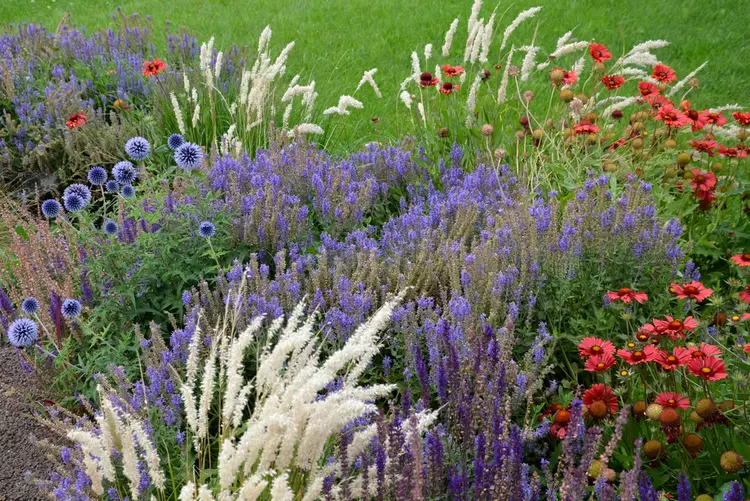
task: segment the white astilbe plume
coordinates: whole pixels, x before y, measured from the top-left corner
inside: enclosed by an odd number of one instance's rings
[[[294,494],[289,487],[288,482],[288,473],[285,473],[275,479],[272,486],[271,493],[271,501],[294,501]]]
[[[476,114],[477,96],[478,91],[482,80],[482,73],[477,74],[470,88],[469,94],[467,99],[467,103],[468,113],[466,123],[468,128],[472,122],[473,123],[475,112]]]
[[[553,59],[559,58],[565,55],[576,52],[586,49],[589,45],[589,41],[579,41],[577,42],[570,43],[557,48],[549,57]]]
[[[211,37],[208,43],[202,43],[200,48],[199,63],[200,72],[204,73],[210,69],[211,60],[213,51],[214,37]]]
[[[659,61],[657,57],[649,52],[639,52],[627,56],[622,59],[622,65],[647,66],[653,66],[659,63]]]
[[[473,26],[467,39],[464,56],[464,60],[472,63],[476,62],[481,46],[483,32],[484,20],[483,18],[473,23]]]
[[[83,454],[83,465],[86,473],[91,480],[91,489],[98,495],[104,494],[103,483],[105,476],[104,464],[111,461],[109,450],[103,446],[101,439],[90,432],[79,429],[71,429],[67,434],[67,438],[80,446]],[[106,479],[113,481],[114,477]]]
[[[667,94],[667,97],[670,97],[678,92],[682,88],[701,70],[708,64],[707,60],[692,72],[687,75],[673,86]]]
[[[424,124],[425,124],[426,127],[426,117],[424,107],[422,102],[418,102],[417,107]]]
[[[526,20],[535,16],[543,7],[534,7],[524,11],[520,13],[512,23],[508,26],[504,32],[502,41],[500,49],[502,51],[506,46],[508,40],[510,36],[521,23]]]
[[[712,126],[710,130],[713,133],[718,136],[723,137],[728,139],[737,140],[739,132],[744,129],[736,125],[732,124],[722,127]]]
[[[179,132],[184,135],[186,132],[184,121],[181,109],[174,93],[170,91],[170,97],[178,127]]]
[[[568,44],[568,42],[572,37],[573,32],[571,31],[566,32],[563,36],[559,38],[556,44],[556,50],[560,50],[563,47]]]
[[[426,44],[424,48],[424,54],[425,60],[429,60],[431,58],[432,54],[433,45],[431,44]]]
[[[534,61],[537,54],[540,48],[532,45],[533,46],[525,46],[520,49],[526,52],[522,65],[521,70],[521,81],[527,81],[531,75],[535,65]]]
[[[270,42],[272,34],[272,31],[269,25],[267,25],[262,32],[259,38],[258,47],[258,54],[264,53],[268,50],[268,46]]]
[[[216,356],[208,356],[201,383],[201,398],[198,408],[197,425],[197,429],[194,436],[194,442],[196,446],[196,450],[200,452],[200,441],[207,437],[208,431],[209,412],[213,398],[214,390],[213,392],[216,375]],[[219,337],[214,337],[211,348],[211,354],[217,351]]]
[[[375,93],[378,98],[382,98],[382,95],[373,77],[376,72],[378,71],[377,68],[372,68],[371,70],[365,71],[358,85],[356,91],[361,87],[366,83],[367,83],[371,86]]]
[[[220,51],[217,55],[216,61],[214,67],[214,79],[217,80],[219,79],[222,66],[223,58],[223,52]]]
[[[186,364],[186,373],[185,378],[181,387],[181,395],[183,399],[186,415],[186,419],[189,428],[193,433],[197,433],[197,411],[194,398],[194,389],[197,376],[199,356],[201,341],[200,316],[196,323],[188,350],[188,358]]]
[[[727,111],[741,111],[742,107],[738,104],[728,104],[723,106],[715,108],[711,108],[708,110],[712,113],[717,113]]]
[[[442,47],[442,55],[447,58],[450,54],[450,50],[452,45],[454,35],[455,35],[459,21],[457,17],[451,24],[447,32],[446,32],[444,44]]]
[[[507,58],[502,77],[500,86],[498,90],[498,94],[497,99],[498,104],[504,104],[506,99],[508,83],[509,83],[509,73],[512,57],[515,50],[515,46],[512,46]]]
[[[639,68],[629,67],[625,67],[618,71],[619,74],[625,77],[632,77],[642,79],[650,78],[649,74]]]
[[[578,75],[579,79],[585,66],[587,60],[585,56],[581,56],[574,64],[573,69],[573,71]]]
[[[285,131],[287,128],[288,130],[289,122],[291,115],[293,103],[291,101],[285,108],[282,119],[282,127]]]
[[[630,50],[626,56],[632,55],[638,53],[647,52],[652,50],[666,47],[670,45],[670,42],[663,40],[650,40],[636,45]]]
[[[484,28],[482,33],[481,46],[481,52],[479,56],[479,62],[485,64],[488,60],[488,56],[493,35],[494,31],[495,14],[494,11],[488,22]]]
[[[482,4],[482,0],[475,0],[472,6],[471,13],[468,21],[467,28],[467,36],[470,37],[472,32],[476,27],[479,17],[479,13],[481,9]],[[467,46],[470,44],[467,40]]]
[[[323,113],[325,115],[337,114],[342,115],[349,115],[350,111],[346,108],[352,107],[350,108],[361,109],[363,108],[363,104],[359,101],[352,97],[348,95],[342,95],[339,99],[337,106],[326,109]]]
[[[227,384],[223,399],[222,417],[225,423],[231,420],[235,410],[235,407],[238,403],[238,399],[244,383],[242,375],[244,367],[243,362],[245,352],[255,338],[260,329],[262,321],[262,317],[256,317],[248,326],[237,338],[232,340],[232,343],[229,349],[229,356],[226,373]]]
[[[324,134],[324,131],[319,125],[311,123],[302,123],[295,126],[289,134],[292,137],[296,137],[303,136],[309,134],[314,134],[319,135]]]
[[[612,113],[617,110],[621,110],[629,106],[639,103],[641,99],[639,96],[633,96],[621,100],[613,104],[608,107],[602,112],[602,116],[606,117],[610,117]]]
[[[190,93],[190,82],[188,77],[187,72],[183,71],[183,84],[186,95]]]
[[[408,91],[403,90],[400,94],[400,98],[403,103],[407,108],[411,110],[412,100],[411,96]]]
[[[200,116],[200,105],[196,104],[193,115],[192,120],[192,125],[194,129],[198,124]]]
[[[412,79],[419,84],[421,72],[419,58],[417,52],[413,51],[411,55],[412,67]]]

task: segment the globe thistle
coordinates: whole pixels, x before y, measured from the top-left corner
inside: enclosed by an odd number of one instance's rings
[[[186,142],[175,150],[175,156],[174,154],[175,161],[178,167],[185,170],[193,170],[201,167],[203,156],[203,150],[197,145],[192,143]]]
[[[40,306],[38,300],[33,297],[27,297],[22,303],[21,308],[24,313],[28,315],[32,315],[38,312]]]
[[[125,151],[129,157],[136,161],[144,160],[148,155],[150,151],[150,143],[145,138],[137,136],[128,140],[125,145]]]
[[[75,213],[81,211],[86,205],[83,199],[79,195],[75,194],[71,194],[64,197],[63,202],[65,209],[70,212]]]
[[[88,175],[88,179],[90,183],[95,186],[99,186],[104,185],[107,181],[108,176],[106,170],[99,166],[94,166],[89,170]]]
[[[122,187],[120,193],[124,198],[133,198],[135,195],[135,190],[133,186],[128,184],[127,184],[123,186]]]
[[[62,314],[65,318],[72,319],[80,315],[82,309],[81,305],[79,301],[74,299],[66,299],[63,303],[61,309]]]
[[[38,327],[35,321],[25,318],[19,318],[12,322],[7,332],[9,340],[13,346],[20,348],[28,346],[38,339]]]
[[[199,229],[199,233],[202,237],[207,238],[214,236],[216,231],[214,226],[211,222],[205,221],[200,224]]]
[[[103,230],[104,228],[104,231],[107,235],[112,236],[117,235],[119,231],[119,226],[116,222],[112,221],[107,221],[104,225]]]
[[[112,170],[112,174],[114,179],[121,185],[126,185],[131,184],[135,181],[136,177],[136,172],[134,168],[132,163],[128,161],[123,161],[116,163]]]
[[[119,190],[119,185],[116,180],[111,180],[106,183],[105,188],[108,193],[117,193]]]
[[[174,151],[175,150],[185,143],[185,138],[181,135],[177,133],[170,135],[167,141],[167,144],[170,149]]]
[[[42,213],[45,217],[50,218],[54,218],[61,214],[62,208],[61,204],[56,200],[52,199],[48,199],[43,202],[41,206]]]
[[[81,184],[71,184],[64,190],[63,195],[64,198],[72,195],[76,195],[82,199],[84,207],[90,203],[92,198],[91,192],[89,188],[85,185]]]

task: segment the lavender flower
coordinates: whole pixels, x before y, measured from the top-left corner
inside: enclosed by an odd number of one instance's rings
[[[185,170],[194,170],[200,168],[203,160],[203,152],[199,145],[191,143],[185,142],[175,150],[174,158],[178,167]]]
[[[13,346],[20,348],[28,346],[38,339],[38,327],[35,321],[24,318],[19,318],[11,323],[7,332],[9,340]]]
[[[38,312],[40,306],[37,299],[33,297],[27,297],[22,303],[21,307],[22,311],[28,315],[32,315]]]
[[[88,175],[88,179],[91,184],[95,186],[99,186],[104,185],[107,181],[108,176],[106,170],[99,166],[94,166],[89,170]]]
[[[61,212],[62,208],[61,204],[56,200],[52,199],[48,199],[43,202],[41,206],[42,213],[45,217],[50,218],[54,218],[58,216]]]
[[[129,185],[133,183],[136,179],[136,172],[134,167],[132,163],[128,161],[123,161],[116,163],[112,170],[112,175],[115,180],[121,185]]]
[[[80,315],[82,309],[81,305],[79,301],[75,299],[66,299],[62,304],[61,311],[63,316],[68,319],[73,319]]]

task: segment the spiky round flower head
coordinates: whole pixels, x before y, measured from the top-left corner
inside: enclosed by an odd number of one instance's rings
[[[737,452],[733,451],[727,451],[721,455],[720,460],[720,465],[727,473],[734,474],[738,472],[742,469],[744,465],[744,461],[742,457]]]
[[[185,138],[181,135],[177,133],[170,135],[167,141],[167,144],[170,149],[174,151],[175,150],[185,143]]]
[[[131,185],[127,184],[123,186],[122,187],[120,193],[124,198],[133,198],[135,195],[135,188]]]
[[[92,198],[91,192],[89,188],[85,185],[81,184],[71,184],[64,190],[63,195],[64,198],[70,195],[76,195],[80,197],[83,201],[84,207],[89,204]]]
[[[106,182],[105,188],[108,193],[117,193],[119,189],[119,185],[117,181],[113,180],[111,180]]]
[[[200,146],[189,142],[185,142],[175,150],[175,156],[174,154],[175,161],[178,167],[185,170],[194,170],[200,168],[203,160],[203,152]]]
[[[116,163],[112,170],[112,175],[115,180],[121,185],[126,185],[131,184],[135,181],[136,177],[136,172],[134,167],[132,163],[128,161],[123,161]]]
[[[52,199],[48,199],[43,202],[41,206],[41,210],[43,215],[48,218],[54,218],[58,216],[62,211],[62,207],[60,203],[56,200]]]
[[[63,202],[66,210],[72,213],[80,212],[86,205],[83,199],[79,195],[75,194],[71,194],[64,197]]]
[[[662,426],[672,428],[679,426],[680,422],[680,417],[678,413],[673,407],[669,407],[664,408],[659,417]]]
[[[95,186],[99,186],[104,185],[107,181],[108,176],[106,170],[99,166],[94,166],[89,170],[88,175],[88,179],[91,184]]]
[[[645,413],[648,418],[654,421],[657,421],[663,410],[663,407],[658,404],[654,403],[649,405],[646,409]]]
[[[22,311],[28,315],[32,315],[38,312],[40,307],[39,303],[37,299],[33,297],[29,297],[24,299],[21,305]]]
[[[663,446],[661,442],[657,440],[649,440],[644,444],[643,448],[644,454],[647,458],[652,459],[657,459],[663,452]]]
[[[20,348],[28,346],[38,339],[38,327],[35,321],[25,318],[19,318],[12,322],[7,332],[9,341],[16,347]]]
[[[209,238],[215,235],[216,231],[214,226],[211,222],[205,221],[200,223],[199,230],[200,235],[205,238]]]
[[[62,314],[65,318],[72,319],[80,315],[82,309],[81,305],[79,301],[75,299],[66,299],[62,304],[61,310]]]
[[[136,161],[144,160],[148,155],[150,151],[150,143],[143,137],[136,136],[128,140],[125,145],[125,151],[129,157]]]
[[[712,417],[716,414],[717,408],[713,401],[709,398],[702,398],[697,401],[695,407],[695,411],[698,416],[703,419],[708,419]]]
[[[119,231],[119,226],[116,222],[112,221],[107,221],[104,225],[103,230],[104,228],[104,231],[107,235],[112,236],[117,235]]]
[[[494,127],[490,124],[484,124],[481,129],[481,132],[483,136],[488,137],[492,135],[494,131]]]

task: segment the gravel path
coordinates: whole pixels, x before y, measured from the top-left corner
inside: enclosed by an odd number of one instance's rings
[[[34,408],[34,399],[42,398],[43,393],[40,382],[32,375],[28,374],[20,365],[18,355],[15,350],[7,345],[0,345],[0,457],[2,461],[0,468],[0,501],[33,501],[47,499],[44,494],[25,480],[25,473],[29,471],[39,478],[45,478],[53,468],[44,451],[35,446],[29,437],[32,433],[36,438],[53,438],[54,434],[29,416]]]

